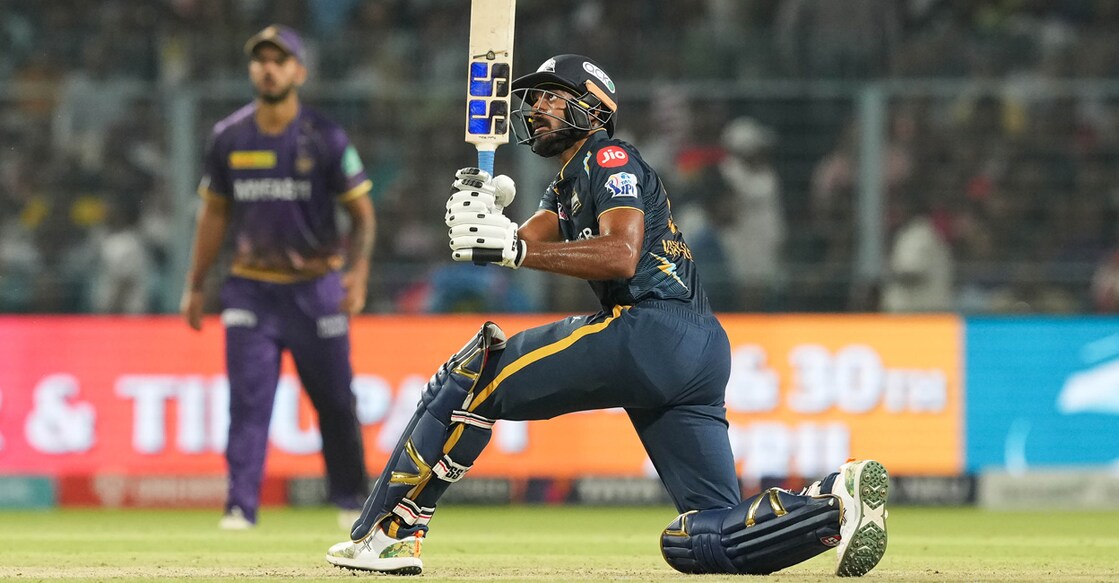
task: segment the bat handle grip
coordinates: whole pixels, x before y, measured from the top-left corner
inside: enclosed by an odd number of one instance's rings
[[[495,151],[491,150],[478,150],[478,167],[488,173],[492,176],[494,171],[494,167]]]

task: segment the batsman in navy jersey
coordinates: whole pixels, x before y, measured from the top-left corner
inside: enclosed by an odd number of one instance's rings
[[[668,564],[685,573],[771,573],[839,545],[838,575],[861,575],[874,566],[885,549],[885,470],[877,461],[852,462],[800,494],[773,488],[742,501],[729,439],[724,400],[731,363],[729,339],[710,307],[684,236],[674,225],[664,184],[633,146],[612,137],[617,111],[615,83],[598,64],[580,55],[558,55],[512,85],[522,104],[512,119],[520,141],[542,157],[557,157],[562,164],[534,215],[520,227],[502,213],[516,194],[512,180],[470,167],[457,172],[446,213],[453,259],[516,269],[524,267],[586,279],[602,304],[597,314],[574,317],[507,336],[491,321],[436,373],[347,540],[328,549],[327,561],[344,568],[395,573],[421,573],[420,547],[443,491],[467,473],[489,440],[496,420],[540,420],[575,411],[621,407],[625,410],[663,484],[680,514],[661,534],[661,550]],[[478,524],[480,529],[500,530],[500,524]],[[610,524],[592,524],[588,528],[610,529]]]
[[[229,475],[229,488],[222,528],[247,528],[256,523],[270,422],[283,350],[290,351],[302,384],[318,413],[330,500],[348,514],[359,508],[369,489],[362,442],[351,386],[349,317],[363,309],[374,237],[374,211],[369,195],[371,186],[358,153],[340,126],[300,102],[296,91],[306,78],[303,44],[298,34],[284,26],[270,26],[250,39],[245,48],[251,59],[249,70],[257,99],[215,125],[204,159],[204,175],[199,188],[203,201],[181,310],[192,328],[201,329],[204,280],[228,232],[232,247],[232,269],[221,290],[222,321],[226,331],[226,363],[230,386],[230,426],[226,453]],[[340,205],[351,219],[347,245],[335,218]]]

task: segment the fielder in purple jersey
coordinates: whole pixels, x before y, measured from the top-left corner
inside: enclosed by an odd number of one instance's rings
[[[216,124],[204,157],[204,174],[198,191],[203,198],[181,311],[192,328],[201,329],[204,280],[229,231],[233,247],[232,270],[221,290],[222,320],[226,330],[226,363],[230,386],[230,425],[226,451],[230,486],[221,528],[248,528],[256,524],[270,421],[283,350],[290,350],[302,383],[318,414],[330,501],[344,511],[341,519],[346,526],[369,492],[363,447],[351,386],[349,317],[364,308],[375,224],[369,181],[359,155],[342,128],[321,114],[300,104],[297,91],[306,79],[303,44],[297,33],[284,26],[270,26],[251,38],[244,47],[251,59],[249,71],[257,99]],[[347,245],[335,217],[339,204],[351,218]]]

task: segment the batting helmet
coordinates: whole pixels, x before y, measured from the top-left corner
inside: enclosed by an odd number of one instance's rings
[[[513,92],[524,100],[529,91],[537,89],[559,88],[569,91],[577,97],[573,100],[568,100],[568,122],[577,129],[591,130],[590,123],[591,118],[601,121],[610,137],[614,133],[617,104],[616,86],[610,76],[596,63],[587,57],[573,54],[562,54],[548,59],[534,72],[515,79],[512,85]]]

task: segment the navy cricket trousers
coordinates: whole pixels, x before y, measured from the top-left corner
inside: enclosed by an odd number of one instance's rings
[[[571,412],[619,407],[625,409],[661,479],[679,512],[729,507],[739,504],[740,493],[727,431],[724,397],[730,370],[730,347],[725,331],[713,315],[702,315],[673,302],[648,300],[633,306],[616,306],[611,313],[573,317],[512,335],[503,351],[493,355],[482,374],[468,409],[490,419],[529,420],[545,419]]]

